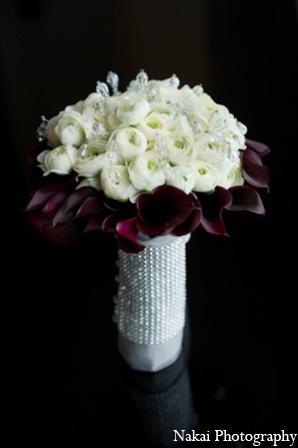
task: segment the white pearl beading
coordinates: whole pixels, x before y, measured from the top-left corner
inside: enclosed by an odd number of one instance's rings
[[[171,243],[155,247],[147,247],[139,253],[133,255],[118,249],[118,264],[119,272],[117,280],[119,281],[117,296],[115,297],[114,320],[117,324],[118,330],[123,337],[131,341],[141,344],[160,344],[170,339],[183,329],[185,323],[186,295],[186,244],[189,239],[189,235],[173,239]]]

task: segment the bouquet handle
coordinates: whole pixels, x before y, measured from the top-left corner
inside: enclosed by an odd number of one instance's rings
[[[172,364],[181,354],[186,314],[186,244],[191,236],[187,235],[175,238],[166,244],[149,246],[139,253],[133,254],[118,250],[118,292],[115,298],[114,317],[118,330],[118,348],[123,358],[132,369],[152,372],[160,370]]]

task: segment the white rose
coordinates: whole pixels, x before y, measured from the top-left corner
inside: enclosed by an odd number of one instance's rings
[[[240,159],[236,159],[230,160],[226,158],[214,165],[218,169],[217,185],[218,185],[226,189],[230,188],[234,186],[243,185],[244,181],[242,174],[242,167]]]
[[[208,192],[213,190],[217,184],[217,171],[215,167],[208,163],[204,161],[200,160],[195,160],[189,167],[193,174],[194,178],[194,182],[195,182],[193,190],[200,192]]]
[[[114,140],[115,144],[115,148],[119,156],[125,161],[131,161],[135,157],[140,154],[146,151],[147,147],[147,140],[143,133],[136,129],[132,127],[126,127],[118,130],[114,131],[110,138]]]
[[[128,172],[126,167],[121,165],[108,165],[103,168],[101,175],[101,185],[102,189],[107,197],[123,202],[128,200],[137,193],[135,189],[130,182]]]
[[[188,168],[184,166],[176,166],[172,167],[172,176],[170,180],[167,180],[167,184],[173,186],[182,190],[187,194],[189,194],[193,189],[195,184],[194,177],[192,171]]]
[[[56,133],[59,139],[63,145],[68,144],[78,147],[82,144],[86,137],[86,133],[85,128],[91,127],[83,120],[82,115],[78,112],[73,110],[68,113],[64,114],[57,124],[55,128]]]
[[[147,100],[134,97],[125,97],[121,102],[120,100],[119,106],[116,113],[117,118],[123,123],[131,125],[135,125],[142,121],[149,112],[150,110],[150,106]]]
[[[196,155],[195,148],[195,144],[193,139],[187,135],[179,132],[174,132],[165,137],[166,149],[167,157],[170,162],[175,165],[188,165],[195,159]]]
[[[66,175],[70,173],[73,169],[76,159],[77,149],[68,143],[67,145],[61,145],[51,150],[44,150],[38,155],[37,159],[40,163],[39,167],[44,171],[44,176],[45,176],[51,173],[55,173],[61,175]]]
[[[92,177],[96,175],[104,166],[108,164],[108,160],[106,154],[106,141],[99,139],[94,139],[89,142],[83,145],[80,149],[77,154],[77,158],[76,162],[74,166],[74,170],[80,175],[86,177]]]
[[[166,178],[164,170],[164,160],[160,158],[156,150],[149,150],[144,153],[139,155],[132,160],[128,168],[130,179],[134,187],[138,190],[145,190],[150,191],[159,186],[165,184]]]

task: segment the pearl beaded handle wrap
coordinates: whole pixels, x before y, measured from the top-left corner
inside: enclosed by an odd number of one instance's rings
[[[120,352],[129,365],[136,370],[157,371],[171,364],[180,355],[183,336],[183,329],[185,324],[186,300],[186,244],[191,236],[187,235],[183,237],[176,237],[167,244],[157,245],[149,245],[142,251],[136,254],[127,253],[121,250],[118,251],[118,266],[119,270],[118,279],[118,292],[115,299],[114,318],[118,328],[118,345]]]

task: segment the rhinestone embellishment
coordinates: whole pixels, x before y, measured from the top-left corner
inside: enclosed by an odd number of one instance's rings
[[[113,320],[117,323],[118,330],[123,336],[131,341],[143,344],[161,344],[174,336],[184,327],[185,321],[186,291],[186,243],[190,237],[186,236],[175,239],[172,243],[156,247],[148,247],[138,254],[131,254],[118,250],[118,291],[116,296]]]

